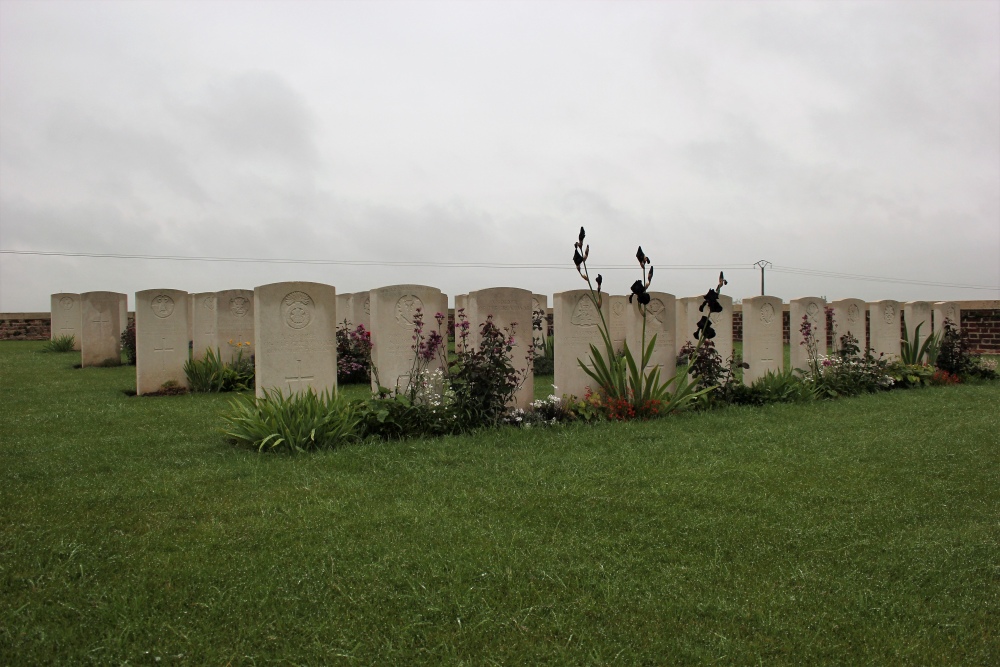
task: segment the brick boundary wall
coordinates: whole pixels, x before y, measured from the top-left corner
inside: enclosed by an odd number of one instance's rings
[[[958,302],[962,308],[961,328],[968,333],[970,345],[974,354],[1000,354],[1000,302],[993,301],[981,302]],[[14,313],[0,314],[0,340],[50,340],[50,312],[35,312],[33,313]],[[733,341],[742,341],[742,306],[738,304],[734,307],[733,320]],[[790,339],[790,315],[786,303],[783,315],[783,342],[788,343]],[[832,347],[831,322],[828,314],[827,325],[827,345]],[[550,310],[547,317],[548,333],[553,333],[552,315]],[[129,319],[133,320],[134,314],[129,312]],[[454,317],[450,312],[449,322]],[[904,324],[901,316],[901,329]]]
[[[957,302],[962,309],[961,316],[961,327],[967,334],[972,354],[1000,354],[1000,302]],[[741,304],[735,304],[733,316],[733,341],[743,341],[742,310]],[[783,342],[787,344],[790,340],[790,314],[786,303],[783,312]],[[827,314],[827,347],[833,346],[831,316]],[[902,330],[905,326],[905,318],[901,312],[900,322]],[[868,322],[869,316],[866,311],[866,338],[868,335]]]

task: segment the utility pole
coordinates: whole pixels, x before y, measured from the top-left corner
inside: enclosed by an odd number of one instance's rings
[[[765,296],[765,267],[772,265],[770,261],[764,260],[760,260],[753,265],[761,270],[761,296]]]

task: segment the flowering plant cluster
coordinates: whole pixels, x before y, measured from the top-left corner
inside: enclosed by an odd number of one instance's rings
[[[346,318],[338,327],[336,332],[337,348],[338,384],[365,383],[370,383],[371,354],[372,350],[371,333],[361,324],[352,329]]]
[[[655,333],[647,343],[646,334],[646,309],[651,300],[649,290],[654,272],[651,260],[639,245],[636,256],[642,276],[631,285],[629,303],[634,304],[643,322],[638,362],[626,342],[620,356],[616,352],[602,308],[603,298],[601,290],[603,279],[599,273],[592,283],[586,263],[590,252],[590,246],[584,244],[586,236],[585,229],[581,226],[578,239],[574,244],[574,260],[578,273],[587,283],[591,300],[600,319],[599,330],[604,347],[603,351],[591,343],[589,364],[582,359],[577,359],[581,369],[594,380],[604,399],[612,405],[616,417],[632,418],[649,413],[651,405],[657,405],[657,414],[662,407],[664,412],[682,409],[708,390],[698,388],[683,374],[661,380],[659,365],[650,367],[656,341]],[[709,291],[714,295],[714,305],[721,311],[718,301],[718,293]],[[620,407],[627,403],[630,409],[626,410]]]
[[[129,320],[125,328],[122,332],[120,338],[120,342],[122,351],[125,355],[127,364],[135,366],[137,355],[135,320]]]

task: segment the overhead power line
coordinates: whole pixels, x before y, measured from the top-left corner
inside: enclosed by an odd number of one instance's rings
[[[315,265],[335,265],[423,267],[444,268],[483,268],[576,270],[574,266],[568,263],[553,264],[549,263],[458,262],[359,260],[229,257],[160,255],[113,253],[95,253],[21,250],[0,250],[0,254],[70,257],[183,261],[195,261]],[[703,270],[707,269],[724,270],[743,270],[753,268],[740,265],[722,266],[715,264],[703,265],[657,265],[657,269]],[[636,269],[636,264],[594,266],[593,268],[603,270]]]
[[[393,267],[472,268],[575,270],[573,266],[566,263],[447,262],[410,260],[406,261],[279,258],[161,255],[118,253],[99,253],[0,249],[0,254],[30,256],[152,260],[158,261],[211,262],[273,264]],[[961,289],[1000,291],[1000,286],[988,286],[847,273],[770,264],[768,268],[775,272],[796,275],[804,275],[842,280],[863,281]],[[657,270],[699,270],[754,271],[758,269],[757,264],[720,264],[656,265]],[[591,265],[593,270],[635,270],[635,264],[621,265]]]

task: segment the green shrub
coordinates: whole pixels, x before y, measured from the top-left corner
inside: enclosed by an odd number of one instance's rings
[[[210,393],[253,390],[255,383],[255,373],[252,359],[244,356],[242,343],[236,345],[237,349],[237,356],[230,362],[222,361],[220,350],[208,348],[204,358],[200,360],[190,359],[185,363],[184,370],[191,391]]]
[[[234,443],[262,451],[295,453],[334,448],[358,440],[359,416],[355,405],[326,391],[317,395],[311,388],[306,392],[284,396],[280,390],[266,390],[263,398],[247,396],[231,401],[229,413],[223,415],[225,436]]]
[[[915,363],[907,363],[904,361],[900,360],[890,363],[886,368],[886,373],[894,379],[894,388],[910,388],[930,385],[936,368],[932,366]]]
[[[75,345],[75,337],[72,335],[62,335],[50,340],[42,349],[43,352],[54,353],[62,353],[73,352]]]
[[[121,347],[122,351],[126,358],[127,365],[135,365],[137,356],[136,339],[136,332],[134,320],[130,320],[127,324],[120,337]]]
[[[933,365],[937,358],[939,346],[939,336],[931,333],[921,345],[920,340],[920,331],[923,321],[914,328],[914,340],[910,342],[908,332],[905,326],[902,332],[900,359],[905,365],[921,365],[927,362]]]
[[[536,355],[533,360],[533,370],[535,375],[554,375],[554,336],[547,336],[544,348],[539,352],[536,348]]]

